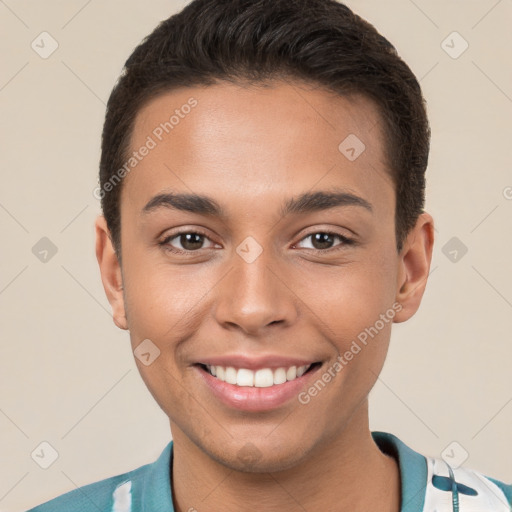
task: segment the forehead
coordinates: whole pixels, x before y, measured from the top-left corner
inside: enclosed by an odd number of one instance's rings
[[[380,116],[375,103],[360,95],[341,96],[301,82],[276,82],[264,87],[223,83],[205,87],[194,87],[178,89],[162,94],[145,105],[136,116],[130,147],[132,152],[147,146],[151,148],[126,177],[122,193],[131,203],[142,209],[142,202],[166,188],[209,195],[214,193],[232,203],[239,199],[241,205],[248,198],[265,200],[278,199],[283,195],[315,188],[315,184],[324,189],[342,186],[362,195],[371,196],[383,202],[394,194],[387,169]],[[382,194],[383,186],[388,189],[386,193]]]

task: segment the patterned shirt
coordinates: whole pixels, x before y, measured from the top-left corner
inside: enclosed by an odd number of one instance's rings
[[[413,450],[395,436],[386,432],[373,431],[372,437],[382,452],[392,456],[398,461],[401,483],[401,512],[512,512],[512,484],[507,484],[470,469],[451,465],[442,459],[422,455]],[[171,476],[173,445],[171,440],[154,463],[144,465],[132,471],[93,483],[71,491],[26,512],[174,512],[172,493]],[[186,512],[197,512],[194,507],[190,507]]]

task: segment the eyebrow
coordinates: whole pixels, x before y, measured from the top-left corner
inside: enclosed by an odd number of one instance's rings
[[[290,214],[302,214],[311,212],[320,211],[343,206],[359,206],[373,213],[372,205],[366,200],[348,191],[316,191],[302,194],[285,202],[280,212],[283,217]],[[208,216],[227,217],[224,209],[213,199],[203,195],[194,194],[172,193],[164,193],[154,196],[144,207],[141,213],[146,214],[162,208],[168,208]]]

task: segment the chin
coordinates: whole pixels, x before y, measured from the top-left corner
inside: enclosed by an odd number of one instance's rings
[[[216,447],[206,447],[206,453],[216,461],[230,469],[244,473],[272,473],[286,470],[299,464],[304,455],[304,442],[297,442],[301,449],[299,450],[297,446],[279,444],[279,446],[273,446],[270,442],[265,445],[264,440],[261,443],[248,441],[242,444],[236,442],[233,446],[225,447],[219,451]]]

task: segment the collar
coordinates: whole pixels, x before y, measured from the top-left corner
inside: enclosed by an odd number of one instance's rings
[[[401,486],[401,512],[417,512],[425,510],[451,511],[456,510],[471,510],[475,512],[511,512],[512,487],[475,471],[457,466],[451,468],[444,460],[424,456],[414,451],[393,434],[377,431],[370,432],[374,441],[382,452],[395,458],[399,466]],[[122,485],[127,487],[118,492],[113,511],[118,512],[132,511],[132,505],[136,505],[135,509],[144,512],[159,512],[163,510],[174,512],[171,483],[173,444],[172,440],[154,463],[146,466],[147,470],[143,474],[143,481],[140,498],[136,495],[132,504],[130,496],[131,482],[126,482]]]
[[[401,512],[415,512],[423,510],[427,478],[427,465],[425,457],[414,451],[392,434],[376,431],[371,433],[374,440],[380,450],[396,459],[399,465],[401,482]],[[173,440],[165,448],[157,460],[151,465],[145,475],[141,498],[142,512],[155,512],[161,510],[166,510],[174,512],[171,483],[171,478],[173,447]]]
[[[381,451],[393,457],[397,460],[399,466],[401,483],[401,508],[400,512],[414,512],[423,511],[424,506],[427,481],[427,461],[425,457],[410,448],[398,438],[392,434],[378,431],[371,432],[374,441]]]

